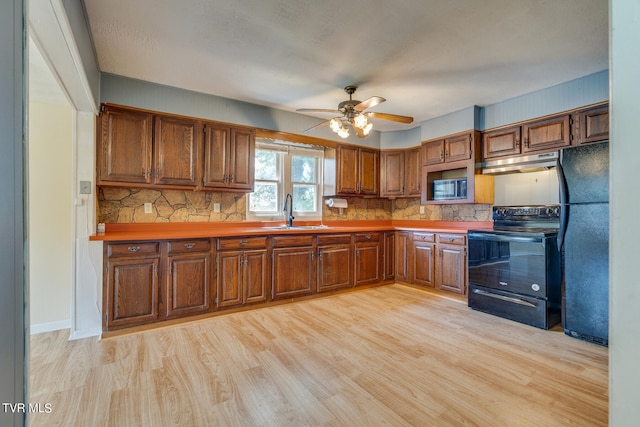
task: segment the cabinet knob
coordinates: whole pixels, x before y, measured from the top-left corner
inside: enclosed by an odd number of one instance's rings
[[[140,249],[140,247],[138,246],[130,246],[132,247],[128,247],[128,251],[134,253],[139,251]]]
[[[239,242],[241,246],[242,244],[243,246],[247,244],[248,242],[247,240],[243,240]]]
[[[185,243],[184,246],[185,248],[190,249],[191,249],[197,245],[194,243]]]
[[[365,237],[366,240],[370,240],[371,239],[371,235],[370,234],[366,234]]]

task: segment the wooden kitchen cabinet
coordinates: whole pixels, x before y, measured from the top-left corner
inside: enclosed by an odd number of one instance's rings
[[[422,144],[422,152],[423,154],[422,165],[433,165],[443,163],[447,163],[470,159],[472,155],[472,150],[473,136],[469,132],[431,141],[427,141]]]
[[[352,272],[353,258],[353,248],[351,240],[351,234],[339,234],[337,235],[319,235],[317,239],[317,268],[318,272],[316,293],[324,292],[353,287],[353,276]]]
[[[384,247],[383,252],[384,256],[383,271],[383,275],[382,279],[386,281],[395,279],[396,261],[395,243],[396,237],[396,231],[388,231],[384,233]]]
[[[202,313],[209,311],[211,307],[211,260],[212,260],[210,239],[196,239],[194,240],[173,240],[167,242],[167,273],[165,277],[165,308],[167,317],[178,317],[184,315]]]
[[[380,154],[380,197],[419,197],[421,193],[421,178],[422,158],[421,147],[416,147],[411,149],[383,151]]]
[[[254,178],[255,132],[251,130],[207,123],[204,128],[204,165],[203,188],[208,189],[243,191],[253,191]]]
[[[555,116],[527,121],[520,125],[516,125],[483,132],[482,136],[483,154],[483,160],[497,158],[524,155],[524,154],[557,150],[570,146],[571,140],[570,114],[562,114]]]
[[[160,248],[160,242],[121,242],[106,244],[104,248],[105,269],[104,274],[103,299],[103,330],[109,330],[139,325],[156,321],[159,315],[158,306],[158,295]]]
[[[267,242],[267,237],[252,237],[248,238],[221,238],[217,240],[216,266],[217,270],[217,304],[219,308],[267,301],[267,297],[270,281]]]
[[[200,176],[201,138],[200,124],[196,121],[171,117],[156,116],[154,119],[155,123],[154,144],[154,161],[153,184],[196,188],[198,184],[198,177]]]
[[[409,283],[430,287],[434,289],[436,283],[435,264],[435,233],[423,233],[413,232],[411,238],[409,260],[410,266]]]
[[[371,232],[369,233],[357,233],[354,235],[355,247],[355,286],[379,283],[382,279],[382,265],[383,259],[381,233],[377,232]]]
[[[409,282],[409,262],[410,240],[410,232],[404,231],[396,231],[394,240],[395,264],[395,268],[394,277],[396,281]]]
[[[601,142],[609,140],[609,109],[607,104],[587,108],[576,111],[573,115],[573,127],[572,131],[574,136],[573,141],[574,145],[581,145],[591,143]]]
[[[316,260],[315,256],[316,248],[314,235],[292,235],[290,236],[273,236],[272,241],[273,248],[272,255],[272,271],[273,276],[272,299],[278,299],[289,298],[311,294],[316,287]]]
[[[153,117],[150,113],[122,108],[111,107],[104,108],[99,119],[99,131],[97,155],[98,171],[97,185],[120,185],[124,183],[141,184],[148,184],[152,182],[152,149]]]
[[[437,240],[436,284],[438,289],[462,294],[466,294],[467,280],[467,261],[466,236],[462,234],[449,234],[437,233]]]
[[[377,196],[379,192],[379,150],[365,148],[352,145],[339,144],[336,149],[330,148],[325,151],[325,172],[324,177],[325,181],[324,196],[334,195],[345,196]]]

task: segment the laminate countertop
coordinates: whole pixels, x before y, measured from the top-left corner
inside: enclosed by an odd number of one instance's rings
[[[90,241],[111,241],[156,240],[222,237],[262,235],[347,233],[396,230],[433,232],[444,233],[465,233],[472,229],[492,229],[492,221],[443,221],[421,220],[345,220],[343,221],[295,221],[294,228],[282,228],[282,222],[208,222],[186,223],[144,223],[122,224],[105,224],[105,233],[100,233],[90,236]]]

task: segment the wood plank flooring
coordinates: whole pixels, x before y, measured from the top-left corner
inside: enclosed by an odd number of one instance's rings
[[[253,310],[113,338],[67,341],[68,330],[34,335],[31,340],[30,403],[51,404],[51,413],[30,413],[29,420],[31,426],[456,426],[605,426],[608,418],[608,349],[565,336],[559,328],[548,332],[471,310],[462,301],[401,285],[389,285],[305,301]]]

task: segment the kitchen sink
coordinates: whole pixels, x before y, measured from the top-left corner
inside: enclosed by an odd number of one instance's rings
[[[290,227],[286,225],[283,225],[279,226],[272,226],[262,227],[266,229],[277,230],[307,230],[324,229],[329,228],[325,225],[319,225],[297,226],[292,226]]]

